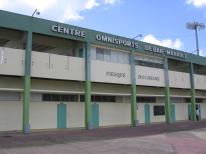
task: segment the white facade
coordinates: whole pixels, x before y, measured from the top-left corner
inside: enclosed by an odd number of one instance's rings
[[[30,113],[29,117],[31,129],[55,129],[62,126],[58,122],[58,105],[62,103],[66,106],[66,125],[64,128],[85,128],[85,105],[81,98],[84,94],[85,68],[85,59],[76,56],[76,50],[80,49],[82,45],[77,45],[73,55],[63,55],[64,49],[56,51],[53,49],[49,52],[32,51],[31,70],[31,92]],[[98,104],[98,122],[99,127],[115,126],[120,125],[131,125],[131,69],[129,51],[123,51],[115,49],[101,49],[101,47],[92,46],[91,51],[91,71],[92,95],[98,99],[92,103]],[[23,98],[22,97],[24,88],[23,85],[24,67],[25,63],[24,58],[26,52],[22,49],[17,49],[6,47],[0,47],[0,131],[13,131],[22,129]],[[154,67],[136,64],[135,68],[137,91],[137,97],[149,98],[152,97],[156,99],[155,102],[149,101],[137,102],[137,119],[140,124],[145,124],[147,119],[151,123],[160,123],[165,122],[165,115],[154,115],[154,106],[164,106],[164,90],[165,84],[164,73],[164,69],[159,66],[163,65],[163,61],[154,56],[146,57],[139,55],[135,55],[137,60],[148,60],[148,62],[158,64],[159,67]],[[189,120],[188,103],[185,99],[190,97],[190,74],[187,72],[169,70],[169,85],[171,89],[171,98],[179,97],[183,101],[179,102],[170,101],[175,107],[175,121],[182,121]],[[206,94],[204,90],[206,90],[206,75],[194,74],[195,89],[201,91],[196,93],[197,97],[202,99],[202,103],[200,103],[201,113],[201,118],[206,119]],[[56,96],[58,100],[59,95],[75,95],[75,100],[63,101],[59,99],[58,101],[48,100],[44,100],[44,94],[50,94]],[[4,94],[8,92],[18,92],[21,97],[13,100],[8,100],[8,96],[4,98]],[[114,96],[115,100],[107,101],[98,101],[103,96],[111,97]],[[145,104],[149,105],[149,119],[146,115]],[[42,37],[41,41],[45,41]]]

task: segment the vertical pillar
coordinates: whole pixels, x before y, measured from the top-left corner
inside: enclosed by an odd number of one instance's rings
[[[25,54],[25,65],[24,82],[24,86],[23,103],[23,133],[28,134],[26,133],[30,133],[29,115],[29,111],[30,97],[30,86],[31,80],[30,82],[31,68],[31,59],[32,43],[32,32],[28,30],[27,35],[26,49]]]
[[[91,56],[90,52],[91,46],[89,42],[86,42],[85,45],[85,128],[89,130],[93,128],[92,119],[92,115],[91,111],[92,113],[91,106]]]
[[[165,87],[165,109],[166,123],[170,123],[172,122],[171,117],[171,109],[170,94],[169,80],[168,67],[168,58],[165,56],[163,60],[164,62],[164,71]]]
[[[136,96],[136,74],[135,70],[136,72],[135,67],[135,58],[134,51],[131,51],[130,57],[131,71],[131,126],[136,127],[138,125],[137,118],[137,111]]]
[[[194,72],[193,63],[190,63],[190,78],[191,92],[191,119],[192,121],[196,121],[196,109],[195,106],[196,108],[195,95],[194,80]]]

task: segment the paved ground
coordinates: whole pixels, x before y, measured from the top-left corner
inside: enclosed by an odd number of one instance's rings
[[[6,133],[0,134],[0,154],[69,154],[206,154],[206,120],[201,122],[186,122],[167,125],[168,124],[162,124],[147,126],[140,126],[137,128],[124,127],[114,128],[106,128],[98,129],[90,131],[82,130],[66,130],[58,132],[57,131],[43,132],[39,132],[33,133],[29,135],[23,135],[20,133]]]

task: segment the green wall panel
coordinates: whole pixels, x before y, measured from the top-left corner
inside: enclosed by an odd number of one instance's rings
[[[150,120],[151,122],[150,117],[150,104],[145,104],[144,107],[145,123],[146,124],[150,124]]]
[[[99,104],[94,103],[93,105],[92,103],[92,118],[93,128],[98,128],[99,126]]]
[[[66,128],[66,123],[67,119],[66,121],[67,117],[67,105],[62,103],[58,104],[57,105],[57,128]]]
[[[176,121],[176,115],[175,104],[171,104],[171,119],[173,123]]]
[[[188,118],[190,121],[192,117],[191,116],[191,104],[188,104]]]

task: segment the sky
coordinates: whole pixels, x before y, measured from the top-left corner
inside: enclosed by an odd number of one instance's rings
[[[36,8],[40,13],[40,15],[35,14],[35,17],[51,20],[82,27],[96,30],[122,36],[129,38],[133,38],[141,33],[143,37],[138,37],[135,39],[159,45],[189,52],[196,54],[195,31],[186,29],[186,23],[195,21],[206,24],[206,0],[0,0],[0,9],[31,16]],[[198,31],[200,54],[202,56],[206,56],[206,29]]]

